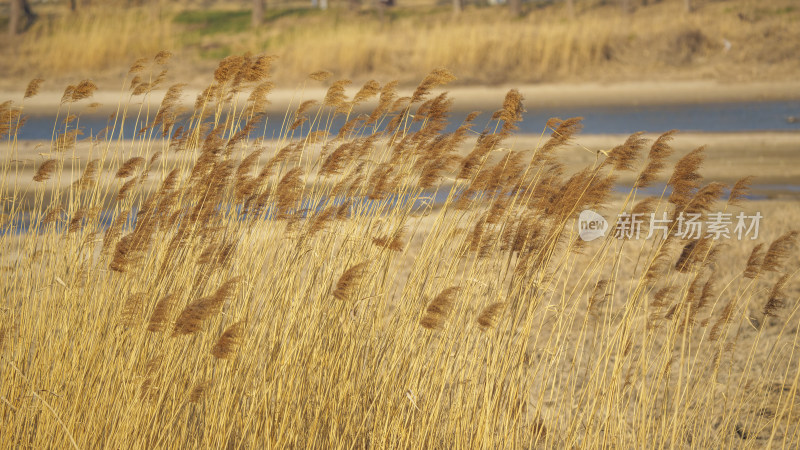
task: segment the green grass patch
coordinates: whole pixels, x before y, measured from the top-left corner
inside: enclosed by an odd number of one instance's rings
[[[190,29],[204,35],[240,32],[247,29],[250,25],[250,19],[251,15],[250,11],[230,11],[208,10],[199,10],[195,11],[183,11],[175,16],[174,22],[180,24],[188,25]]]
[[[189,29],[201,35],[228,34],[246,31],[250,29],[251,19],[251,10],[192,10],[178,13],[173,20],[178,24],[187,25]],[[293,17],[298,18],[318,13],[318,10],[307,8],[294,8],[290,9],[269,9],[265,12],[264,23],[272,22],[284,17]]]

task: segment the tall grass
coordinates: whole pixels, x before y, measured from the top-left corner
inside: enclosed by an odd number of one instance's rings
[[[18,67],[34,68],[43,73],[60,75],[66,72],[89,75],[101,70],[118,69],[130,62],[130,55],[153,54],[165,47],[173,47],[176,41],[171,16],[155,8],[128,8],[117,5],[101,3],[86,11],[43,18],[26,34],[20,50],[21,55],[35,55],[35,61],[18,61]]]
[[[681,157],[669,179],[670,193],[645,199],[641,193],[666,166],[673,131],[650,143],[637,133],[613,149],[596,151],[596,162],[576,173],[565,173],[559,154],[581,129],[581,118],[552,119],[535,148],[514,148],[514,130],[524,115],[523,98],[512,89],[491,116],[472,114],[454,132],[445,132],[451,100],[440,88],[455,78],[442,68],[425,77],[411,97],[397,98],[396,83],[367,83],[352,99],[344,95],[348,80],[331,81],[327,72],[313,72],[304,85],[328,84],[324,99],[298,98],[283,117],[265,116],[272,58],[239,56],[224,59],[190,112],[179,111],[182,85],[171,85],[159,110],[149,112],[140,100],[167,86],[168,52],[133,65],[117,111],[107,129],[91,137],[74,133],[96,87],[88,80],[66,88],[51,143],[41,156],[20,154],[16,133],[23,124],[24,104],[3,103],[2,120],[4,144],[0,356],[0,446],[148,448],[161,447],[266,448],[276,447],[561,448],[792,446],[798,445],[798,301],[788,288],[796,279],[796,231],[758,244],[748,259],[730,262],[720,242],[677,238],[619,241],[612,236],[585,243],[576,234],[575,219],[582,210],[681,213],[737,209],[749,180],[737,184],[726,199],[719,183],[702,184],[702,148]],[[638,172],[636,187],[617,200],[612,194],[618,172]],[[266,120],[284,123],[280,137],[263,136]],[[136,139],[124,139],[124,118],[136,117]],[[37,158],[34,171],[20,165],[29,157]],[[370,114],[354,114],[358,105],[371,105]],[[337,116],[348,120],[340,130],[331,126]]]
[[[614,2],[578,2],[578,14],[571,18],[560,1],[545,5],[534,1],[524,17],[509,17],[506,8],[469,7],[457,18],[451,17],[450,8],[400,4],[382,20],[366,11],[354,12],[339,8],[323,11],[308,9],[270,9],[264,27],[253,30],[245,9],[211,9],[166,3],[130,8],[101,6],[101,1],[77,14],[62,14],[44,18],[24,37],[20,46],[7,45],[11,69],[27,75],[33,68],[50,78],[68,73],[97,76],[98,69],[112,69],[115,77],[128,62],[129,55],[152,54],[164,46],[181,49],[186,80],[224,56],[248,52],[277,54],[282,61],[275,74],[278,80],[289,83],[298,74],[322,68],[362,81],[402,76],[402,84],[413,84],[434,68],[444,65],[461,74],[461,81],[476,83],[630,80],[676,78],[762,81],[771,78],[791,78],[797,71],[795,54],[800,13],[791,0],[772,2],[770,8],[745,0],[705,3],[692,14],[685,14],[680,1],[654,2],[625,15]]]

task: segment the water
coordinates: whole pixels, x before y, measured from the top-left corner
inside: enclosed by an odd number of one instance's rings
[[[584,126],[583,133],[594,134],[619,133],[626,134],[641,131],[658,133],[672,129],[677,129],[682,131],[717,132],[772,131],[800,131],[800,122],[790,123],[787,118],[800,116],[800,101],[779,101],[775,102],[750,102],[674,105],[649,105],[645,106],[564,108],[559,110],[529,110],[525,117],[526,132],[540,131],[549,116],[563,118],[579,116],[584,117]]]
[[[519,127],[519,133],[541,133],[548,119],[554,117],[564,118],[584,116],[584,134],[628,134],[640,131],[659,133],[672,129],[684,131],[715,132],[778,131],[800,131],[800,101],[770,101],[669,105],[572,107],[566,108],[537,108],[529,106]],[[49,140],[52,135],[54,116],[30,116],[20,131],[19,138],[25,140]],[[86,136],[97,133],[107,126],[107,116],[83,115],[80,119],[79,126]],[[282,112],[270,116],[265,127],[258,128],[258,133],[270,138],[279,136],[282,123]],[[454,131],[466,116],[467,112],[453,112],[447,132]],[[125,138],[133,138],[138,127],[134,127],[134,117],[125,122]],[[489,120],[492,111],[485,111],[475,122],[475,129],[479,131]],[[344,124],[344,118],[340,117],[333,124],[331,132],[335,133]],[[309,131],[306,127],[297,132],[296,137],[300,137]],[[793,123],[788,122],[789,117],[799,118]]]

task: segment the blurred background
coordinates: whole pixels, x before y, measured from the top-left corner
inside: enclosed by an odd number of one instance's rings
[[[155,111],[168,84],[186,83],[181,101],[190,106],[197,94],[213,81],[213,71],[222,57],[244,53],[274,55],[270,115],[280,117],[299,99],[322,99],[327,86],[337,79],[350,79],[349,96],[371,78],[382,84],[397,79],[402,92],[411,90],[430,70],[445,66],[458,78],[447,87],[455,101],[450,121],[453,128],[472,110],[482,110],[487,117],[500,106],[507,89],[520,88],[527,111],[518,132],[535,142],[550,117],[584,117],[583,144],[596,149],[617,144],[629,134],[643,130],[651,137],[673,128],[681,131],[675,145],[686,150],[708,144],[708,174],[730,182],[747,175],[756,175],[762,196],[800,198],[800,4],[797,0],[195,0],[1,0],[0,29],[4,30],[0,53],[0,100],[20,102],[29,79],[43,77],[42,93],[23,102],[28,119],[18,138],[24,140],[48,142],[64,87],[87,77],[100,87],[92,100],[103,105],[82,110],[81,125],[87,133],[101,129],[130,83],[129,67],[139,58],[152,59],[162,48],[173,52],[166,82],[157,90],[134,101],[151,102]],[[333,78],[321,83],[309,79],[308,74],[321,70],[333,72]],[[577,151],[581,157],[592,158],[591,152]],[[279,134],[277,129],[266,129],[266,135]]]
[[[405,85],[415,84],[434,67],[447,67],[466,85],[695,80],[738,82],[794,80],[800,66],[800,5],[797,0],[301,0],[3,0],[0,4],[0,28],[6,31],[0,49],[1,89],[22,89],[29,78],[37,75],[52,81],[89,75],[98,82],[120,79],[134,60],[166,48],[174,52],[179,62],[171,71],[185,82],[204,87],[216,62],[227,55],[246,52],[276,54],[275,80],[290,83],[315,70],[327,70],[358,82],[373,78],[384,81],[395,78]]]

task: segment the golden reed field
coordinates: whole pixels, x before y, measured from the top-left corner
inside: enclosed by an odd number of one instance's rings
[[[637,133],[607,149],[580,146],[581,118],[551,118],[538,139],[518,141],[514,131],[524,116],[523,98],[516,89],[497,99],[497,111],[471,114],[447,132],[452,100],[442,88],[456,77],[442,68],[427,75],[409,97],[399,97],[396,83],[367,82],[353,96],[327,72],[310,73],[303,86],[328,88],[323,98],[304,98],[302,88],[284,114],[267,114],[272,57],[244,55],[224,58],[191,109],[182,108],[182,84],[170,84],[168,51],[132,65],[105,130],[86,130],[80,118],[92,112],[95,84],[87,80],[65,88],[49,140],[32,146],[16,139],[26,117],[25,101],[37,94],[42,80],[31,80],[22,100],[0,105],[2,168],[0,239],[0,448],[299,448],[797,448],[800,444],[800,336],[796,213],[774,202],[748,200],[749,177],[728,186],[701,177],[704,148],[675,154],[672,130],[652,138]],[[757,239],[681,235],[682,218],[740,214],[765,217]],[[617,239],[626,213],[670,219],[663,233],[645,224],[641,239]],[[604,238],[582,240],[579,219],[583,210],[599,211],[610,223]],[[592,156],[584,167],[573,171],[562,162],[573,151]],[[161,107],[149,109],[146,98],[163,94]],[[280,135],[265,134],[271,123],[280,123]]]

